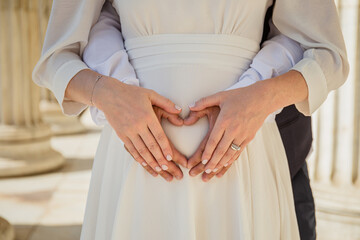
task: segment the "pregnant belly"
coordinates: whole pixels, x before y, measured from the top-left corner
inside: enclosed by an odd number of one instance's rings
[[[125,40],[125,47],[128,53],[129,59],[135,70],[138,78],[142,87],[152,89],[171,100],[176,104],[182,107],[181,117],[185,118],[189,113],[188,105],[201,98],[226,89],[237,81],[244,70],[248,69],[251,61],[259,49],[259,43],[254,40],[235,35],[217,34],[154,34],[154,35],[132,38]],[[208,131],[209,126],[207,118],[202,118],[198,122],[191,126],[183,126],[179,127],[171,125],[167,120],[162,120],[161,124],[167,136],[177,149],[187,157],[190,157],[196,150]]]
[[[168,98],[178,105],[182,108],[181,117],[185,118],[190,112],[188,105],[201,98],[215,93],[225,89],[235,83],[238,79],[241,73],[239,69],[220,67],[210,65],[194,64],[182,64],[180,65],[171,65],[144,69],[137,71],[141,86],[146,88],[155,90],[158,93]],[[208,131],[209,125],[207,118],[205,117],[194,124],[190,126],[174,126],[164,118],[161,123],[164,130],[169,139],[179,151],[189,158],[196,150]]]

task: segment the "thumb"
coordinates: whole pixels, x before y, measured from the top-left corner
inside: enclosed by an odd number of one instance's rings
[[[175,148],[171,142],[171,147],[174,154],[173,161],[178,164],[186,168],[187,166],[187,161],[186,157]]]
[[[176,105],[169,99],[161,95],[154,91],[151,91],[150,96],[150,100],[152,104],[157,106],[161,108],[170,113],[179,114],[181,111],[181,107]]]
[[[176,126],[182,126],[183,124],[183,119],[177,115],[175,114],[171,114],[167,112],[164,111],[163,113],[163,117],[164,117],[172,124]]]
[[[204,110],[200,111],[197,112],[191,111],[188,117],[184,119],[184,124],[186,125],[190,125],[195,124],[198,120],[206,115],[206,111]]]
[[[220,99],[220,95],[219,94],[215,94],[202,98],[194,103],[195,104],[189,105],[190,110],[193,111],[199,111],[204,109],[208,107],[217,106],[219,106],[221,102]]]

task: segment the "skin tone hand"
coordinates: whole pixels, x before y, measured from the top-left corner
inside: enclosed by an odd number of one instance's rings
[[[307,97],[308,92],[305,80],[299,72],[291,70],[287,73],[277,77],[263,81],[260,81],[250,86],[243,88],[220,92],[201,99],[194,104],[194,106],[190,106],[190,110],[194,112],[200,112],[208,107],[218,106],[220,111],[206,143],[198,148],[205,147],[201,157],[201,161],[207,164],[203,167],[208,175],[203,176],[203,180],[209,180],[216,172],[221,176],[228,170],[226,170],[240,154],[241,151],[235,151],[230,147],[232,142],[244,149],[248,143],[252,140],[268,115],[278,109],[305,100]],[[192,168],[193,173],[198,173]],[[228,164],[225,169],[224,164]]]
[[[173,157],[173,150],[165,134],[153,109],[153,105],[160,107],[170,114],[179,114],[182,110],[168,99],[158,94],[152,90],[122,83],[116,79],[110,77],[104,76],[95,85],[95,79],[99,74],[89,69],[85,69],[78,72],[69,83],[65,92],[65,97],[74,101],[90,105],[91,94],[94,106],[103,111],[106,118],[119,137],[124,143],[127,149],[134,155],[138,152],[142,158],[154,171],[159,172],[165,169],[174,176],[182,175],[181,169],[172,161]]]
[[[220,111],[220,108],[217,106],[213,107],[209,107],[197,112],[191,111],[188,117],[184,119],[184,125],[191,125],[197,122],[201,118],[205,116],[208,118],[209,124],[209,129],[207,134],[202,141],[199,146],[195,153],[192,155],[188,161],[187,167],[191,170],[189,172],[190,176],[196,176],[202,172],[202,180],[206,182],[208,181],[216,175],[218,177],[222,177],[226,172],[234,161],[240,156],[242,150],[235,153],[228,163],[225,164],[222,169],[220,169],[216,172],[208,173],[204,172],[205,168],[205,164],[202,163],[201,157],[212,130],[214,126]]]
[[[142,165],[149,173],[155,177],[159,175],[169,182],[173,180],[173,175],[168,171],[163,170],[158,173],[153,170],[140,155],[137,151],[134,153],[132,153],[125,147],[128,152],[132,155],[134,159]],[[162,119],[162,118],[166,118],[168,121],[174,125],[178,126],[182,126],[183,124],[183,119],[181,118],[176,114],[171,114],[156,106],[153,106],[154,111],[160,123]],[[186,157],[182,154],[175,148],[171,142],[170,143],[170,144],[174,154],[173,160],[174,162],[179,164],[184,167],[188,166],[187,165],[187,161]],[[182,171],[181,170],[181,174],[175,175],[175,176],[178,180],[182,179],[183,175]]]

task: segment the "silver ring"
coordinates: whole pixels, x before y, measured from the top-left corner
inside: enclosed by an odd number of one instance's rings
[[[238,151],[242,148],[241,147],[233,143],[232,142],[231,147],[232,149],[236,151]]]

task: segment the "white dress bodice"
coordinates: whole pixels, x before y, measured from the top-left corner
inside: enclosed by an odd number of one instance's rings
[[[132,38],[157,34],[189,34],[193,33],[200,34],[217,34],[236,35],[251,39],[259,44],[262,36],[265,13],[273,1],[271,0],[206,0],[183,0],[179,1],[169,0],[113,0],[113,5],[120,17],[121,29],[125,40]]]

